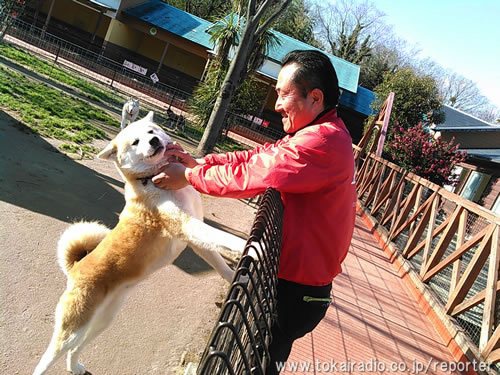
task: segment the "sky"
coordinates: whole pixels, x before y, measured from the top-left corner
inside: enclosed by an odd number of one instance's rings
[[[500,109],[500,0],[372,0],[375,6],[386,15],[384,19],[385,23],[393,26],[395,34],[408,42],[412,46],[417,46],[420,51],[419,57],[429,57],[443,67],[450,69],[475,82],[481,92],[485,96]]]

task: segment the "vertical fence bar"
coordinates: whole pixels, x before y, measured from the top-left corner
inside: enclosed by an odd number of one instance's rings
[[[245,250],[236,270],[235,275],[221,312],[200,362],[197,373],[201,375],[224,374],[264,374],[269,358],[268,348],[271,341],[271,327],[274,321],[276,312],[276,295],[277,275],[281,242],[283,206],[278,192],[269,188],[262,197]]]

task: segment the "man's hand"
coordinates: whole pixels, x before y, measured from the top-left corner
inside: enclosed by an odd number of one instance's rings
[[[152,178],[153,183],[158,187],[167,190],[177,190],[185,187],[189,185],[189,183],[186,177],[186,171],[188,170],[184,165],[177,163],[170,163],[164,167],[160,173]]]
[[[178,144],[175,142],[172,144],[168,145],[164,153],[164,157],[170,162],[178,162],[182,164],[188,168],[192,168],[198,165],[204,164],[204,159],[195,159]]]

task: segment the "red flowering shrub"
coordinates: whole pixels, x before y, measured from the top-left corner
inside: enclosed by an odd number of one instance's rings
[[[403,168],[435,183],[439,185],[448,184],[453,185],[457,183],[458,176],[452,173],[454,166],[459,163],[464,161],[466,156],[465,152],[457,151],[459,146],[453,144],[453,140],[449,143],[438,139],[434,139],[431,134],[427,133],[420,124],[405,130],[400,127],[393,130],[393,138],[389,143],[387,149],[392,160]]]

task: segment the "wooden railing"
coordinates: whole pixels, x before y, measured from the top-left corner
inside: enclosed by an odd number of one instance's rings
[[[500,289],[499,272],[500,253],[499,246],[499,233],[500,217],[494,213],[441,187],[415,175],[371,153],[365,156],[360,148],[355,147],[357,174],[358,198],[366,213],[370,214],[386,234],[386,245],[391,244],[401,256],[405,258],[420,276],[421,281],[427,285],[441,303],[450,321],[457,325],[468,337],[475,353],[479,354],[481,360],[490,363],[500,362],[500,302],[497,298],[497,293]]]

